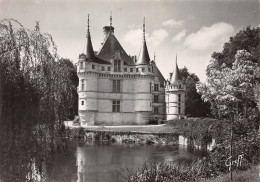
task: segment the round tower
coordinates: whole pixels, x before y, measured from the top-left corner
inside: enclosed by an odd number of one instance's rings
[[[148,124],[149,120],[150,120],[150,116],[152,112],[152,100],[151,85],[153,81],[155,75],[151,75],[148,71],[150,62],[150,59],[146,43],[145,34],[145,20],[144,18],[143,27],[143,40],[140,52],[136,64],[136,69],[140,75],[138,75],[136,80],[135,83],[136,93],[135,104],[136,120],[138,124]]]
[[[184,118],[185,112],[185,95],[186,87],[183,83],[181,77],[177,63],[177,54],[176,56],[176,60],[172,74],[171,72],[169,80],[167,80],[165,88],[165,92],[166,112],[166,116],[167,120],[180,119]]]
[[[94,125],[95,118],[95,114],[97,111],[97,74],[98,68],[97,70],[96,56],[95,56],[92,44],[91,39],[89,28],[89,15],[88,18],[88,25],[86,39],[87,37],[86,44],[86,55],[82,53],[79,57],[78,67],[77,74],[79,78],[78,94],[79,96],[78,109],[80,120],[82,125]]]

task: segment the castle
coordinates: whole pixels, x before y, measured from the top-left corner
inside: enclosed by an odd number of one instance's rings
[[[170,76],[169,80],[165,80],[163,76],[153,60],[150,59],[147,47],[145,33],[145,20],[143,24],[143,37],[141,49],[138,57],[128,55],[120,44],[114,34],[114,28],[112,25],[112,18],[110,15],[110,26],[105,26],[103,29],[105,37],[100,50],[96,53],[94,52],[91,39],[89,25],[89,15],[88,18],[88,25],[86,39],[86,52],[79,55],[79,60],[77,66],[77,74],[79,78],[78,94],[79,98],[78,103],[78,108],[80,120],[82,125],[145,125],[152,121],[178,119],[184,117],[185,107],[185,94],[186,86],[182,83],[179,70],[177,64],[177,56],[176,63]]]

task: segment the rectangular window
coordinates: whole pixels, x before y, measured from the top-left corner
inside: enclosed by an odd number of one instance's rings
[[[95,65],[92,64],[92,69],[95,69]]]
[[[140,71],[138,70],[140,69],[136,68],[136,72]]]
[[[158,95],[154,95],[154,103],[158,103],[158,99],[159,101],[158,97],[159,99]]]
[[[121,61],[119,60],[114,60],[114,71],[116,72],[120,72],[121,70]]]
[[[142,68],[142,72],[145,72],[145,68]]]
[[[152,91],[152,83],[150,83],[150,94]]]
[[[83,62],[80,62],[80,69],[83,69]]]
[[[108,67],[108,71],[111,71],[111,67]]]
[[[148,68],[148,72],[151,72],[151,68]]]
[[[153,71],[153,66],[152,68],[152,73]]]
[[[112,91],[112,92],[117,93],[121,92],[120,91],[120,80],[113,80]]]
[[[154,84],[154,91],[159,91],[159,84]]]
[[[133,72],[133,68],[130,68],[130,72]]]
[[[84,79],[81,80],[82,87],[82,91],[86,89],[85,88]]]
[[[81,101],[81,105],[84,105],[84,101]]]
[[[178,106],[178,114],[181,114],[181,103],[179,103]]]
[[[106,68],[102,67],[102,71],[106,70],[104,69]]]
[[[124,68],[124,72],[127,72],[127,68]]]
[[[158,114],[158,107],[154,107],[154,114]]]
[[[112,105],[112,112],[120,112],[120,101],[118,100],[113,100]]]
[[[181,94],[178,94],[178,102],[181,102]]]

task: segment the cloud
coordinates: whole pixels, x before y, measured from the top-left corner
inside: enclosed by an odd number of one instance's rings
[[[184,22],[183,20],[177,21],[173,19],[169,19],[171,20],[167,20],[162,23],[163,25],[163,26],[171,28],[179,28],[183,26]]]
[[[138,54],[140,48],[142,43],[142,36],[143,34],[142,29],[138,28],[139,29],[132,29],[127,32],[123,37],[122,42],[123,45],[126,45],[127,49],[128,49],[130,54]],[[151,33],[151,37],[147,32],[146,35],[146,39],[148,47],[155,48],[159,46],[169,35],[169,33],[164,29],[156,29],[158,30],[155,30]]]
[[[140,25],[133,24],[131,24],[127,26],[127,28],[132,29],[134,29],[138,27]]]
[[[152,33],[151,37],[148,37],[148,43],[151,43],[152,46],[156,47],[162,43],[169,35],[169,33],[164,29],[157,29],[159,30],[154,30]]]
[[[186,30],[183,30],[180,32],[172,38],[172,41],[175,42],[179,42],[184,38],[186,34]]]
[[[141,42],[142,34],[142,29],[138,28],[139,29],[132,29],[127,32],[126,33],[123,37],[123,41],[127,43],[128,44],[130,44],[130,46],[140,46]],[[147,34],[146,35],[147,37]]]
[[[222,22],[214,24],[212,26],[208,27],[202,27],[199,31],[195,33],[191,33],[191,34],[187,36],[184,42],[184,45],[193,50],[200,51],[204,51],[208,50],[217,51],[222,48],[224,43],[228,41],[229,37],[233,35],[234,33],[234,27],[230,24]]]

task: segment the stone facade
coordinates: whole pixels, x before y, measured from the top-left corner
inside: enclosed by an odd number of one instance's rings
[[[170,118],[177,118],[184,115],[184,90],[171,90],[169,86],[170,82],[165,80],[154,61],[150,59],[146,43],[145,36],[143,36],[142,46],[137,60],[136,56],[129,56],[122,47],[114,34],[114,27],[112,27],[112,17],[110,26],[105,26],[104,29],[105,38],[99,53],[94,53],[91,40],[89,26],[87,33],[86,53],[80,54],[77,66],[77,72],[79,79],[78,93],[79,97],[79,114],[82,125],[141,125],[148,124],[151,120],[168,119],[165,113],[175,116]],[[177,99],[179,94],[182,94],[181,105],[181,115],[178,111],[179,104],[174,103],[180,100]],[[145,25],[142,29],[145,31]],[[164,96],[166,92],[167,97]]]

